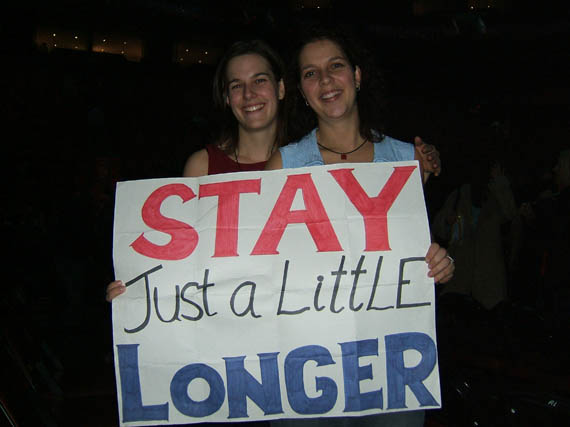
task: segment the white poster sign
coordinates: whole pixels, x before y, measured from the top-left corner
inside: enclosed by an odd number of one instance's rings
[[[113,331],[120,425],[146,425],[349,416],[439,407],[441,401],[436,347],[433,279],[428,278],[424,257],[431,242],[417,161],[379,164],[342,164],[275,171],[248,172],[200,177],[121,182],[117,186],[113,250],[116,277],[127,285],[127,291],[113,301]]]

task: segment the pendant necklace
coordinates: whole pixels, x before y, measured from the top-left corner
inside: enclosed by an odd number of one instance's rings
[[[368,140],[364,138],[364,141],[357,147],[350,151],[346,152],[339,152],[322,145],[317,141],[317,145],[323,149],[330,152],[340,155],[341,160],[345,160],[347,159],[347,155],[351,154],[357,151],[365,145]]]
[[[235,161],[237,165],[239,171],[242,171],[241,165],[238,159],[237,145],[234,149],[234,153]]]

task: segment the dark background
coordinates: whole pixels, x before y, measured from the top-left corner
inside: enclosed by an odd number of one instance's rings
[[[308,2],[122,0],[60,0],[40,2],[14,2],[3,5],[0,35],[4,189],[1,226],[7,242],[4,260],[0,397],[4,406],[21,425],[78,425],[111,426],[117,423],[109,304],[104,301],[105,286],[113,277],[111,254],[114,184],[119,180],[180,176],[186,157],[212,140],[217,120],[211,101],[211,78],[216,62],[183,64],[175,60],[172,47],[182,39],[216,48],[211,52],[222,52],[232,41],[253,36],[266,39],[286,57],[297,28],[320,20],[351,27],[369,46],[383,68],[388,88],[388,134],[407,141],[419,135],[439,149],[443,163],[443,175],[431,179],[426,188],[429,215],[433,215],[451,191],[471,178],[471,165],[484,157],[502,162],[518,203],[536,200],[540,192],[548,188],[558,151],[570,147],[570,93],[568,57],[570,13],[566,2],[495,1],[381,1],[373,3],[348,1]],[[450,358],[454,371],[442,373],[446,410],[432,412],[427,422],[435,425],[495,425],[532,425],[533,416],[545,423],[561,414],[544,403],[559,398],[558,412],[569,394],[567,361],[541,358],[549,347],[537,346],[529,357],[521,357],[519,348],[502,348],[476,360],[485,364]],[[91,34],[102,31],[129,34],[142,40],[144,56],[137,62],[125,60],[124,56],[53,48],[36,44],[38,29],[47,26]],[[528,309],[524,322],[536,327],[533,292],[518,292],[536,286],[532,274],[519,283],[523,269],[510,277],[511,299]],[[513,397],[514,390],[527,390],[526,397]],[[520,419],[514,402],[527,410]],[[476,383],[466,388],[467,377]],[[509,366],[519,370],[506,374]]]

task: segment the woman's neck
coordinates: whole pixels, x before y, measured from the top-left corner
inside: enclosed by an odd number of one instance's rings
[[[240,128],[239,131],[237,149],[235,153],[241,163],[254,163],[266,161],[271,155],[275,148],[276,133],[276,129],[270,129],[255,131],[248,131]]]
[[[337,122],[327,122],[320,120],[317,132],[317,139],[319,144],[333,150],[341,152],[347,152],[353,150],[363,143],[364,139],[360,133],[359,124],[359,120],[345,120]]]

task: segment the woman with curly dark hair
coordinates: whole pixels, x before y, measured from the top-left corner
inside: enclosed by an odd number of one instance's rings
[[[355,64],[354,71],[359,73],[359,80],[356,89],[358,93],[356,104],[359,114],[359,130],[361,135],[369,140],[373,140],[384,132],[385,128],[384,118],[386,105],[385,100],[384,81],[379,68],[374,62],[374,58],[357,41],[343,34],[331,31],[321,27],[311,28],[303,38],[304,42],[297,49],[296,53],[291,60],[286,77],[287,98],[288,98],[289,135],[294,141],[299,139],[318,126],[318,114],[308,102],[301,88],[303,77],[300,71],[300,54],[303,46],[310,41],[330,41],[340,48],[349,64]]]
[[[340,162],[418,160],[424,173],[424,182],[432,171],[437,175],[440,171],[439,155],[433,148],[416,137],[415,146],[384,135],[385,100],[383,80],[379,70],[372,60],[372,56],[354,40],[344,35],[325,28],[317,27],[308,31],[292,59],[286,78],[288,108],[289,138],[298,141],[275,153],[267,168],[291,167],[287,162],[289,155],[297,152],[301,147],[312,148],[307,153],[309,160],[302,165],[327,164]]]
[[[295,128],[292,132],[293,136],[304,135],[299,141],[280,148],[268,161],[266,169],[293,168],[325,164],[419,160],[424,173],[424,181],[434,166],[432,161],[428,161],[418,146],[400,141],[383,134],[384,125],[380,111],[382,100],[380,81],[375,78],[375,70],[366,68],[363,56],[359,57],[349,40],[333,32],[314,32],[304,39],[292,63],[287,96],[295,100],[289,120]],[[424,425],[424,411],[413,411],[354,417],[299,419],[272,421],[271,426],[395,426],[418,427]],[[453,261],[447,254],[447,250],[432,242],[425,257],[429,267],[428,275],[438,282],[445,283],[452,277],[454,269]]]

